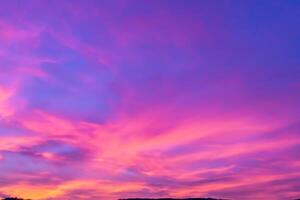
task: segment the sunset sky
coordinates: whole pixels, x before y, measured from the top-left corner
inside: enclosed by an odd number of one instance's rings
[[[0,0],[0,197],[15,196],[37,200],[108,200],[133,197],[208,197],[250,200],[300,199],[300,1],[290,0],[106,0]]]

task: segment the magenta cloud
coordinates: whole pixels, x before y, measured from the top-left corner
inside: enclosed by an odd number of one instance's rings
[[[163,197],[212,197],[230,199],[295,199],[300,197],[300,154],[300,103],[299,32],[298,21],[299,5],[294,1],[153,1],[136,1],[55,0],[35,1],[2,0],[0,4],[0,197],[11,196],[41,200],[72,199],[88,200],[93,199],[112,199],[138,197],[158,198]]]

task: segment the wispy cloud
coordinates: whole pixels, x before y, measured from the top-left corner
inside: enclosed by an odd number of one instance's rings
[[[293,2],[230,2],[132,1],[102,2],[93,0],[83,1],[11,1],[0,1],[0,195],[10,195],[43,200],[76,198],[81,199],[114,199],[122,197],[188,197],[211,196],[232,199],[287,199],[299,198],[300,163],[299,158],[300,139],[299,134],[300,101],[299,88],[299,52],[297,9]]]

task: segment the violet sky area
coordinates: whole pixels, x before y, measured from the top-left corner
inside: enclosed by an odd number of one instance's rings
[[[174,198],[209,197],[239,200],[272,200],[300,198],[300,0],[0,0],[0,198],[14,196],[36,200],[108,200],[137,197],[152,198],[170,197]]]

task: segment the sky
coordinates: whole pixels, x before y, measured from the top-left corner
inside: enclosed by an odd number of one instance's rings
[[[117,1],[77,0],[1,0],[0,5],[0,197],[15,196],[37,200],[82,200],[101,199],[106,200],[135,197],[208,197],[253,200],[300,198],[300,5],[300,1],[292,0],[228,0],[123,0]]]

